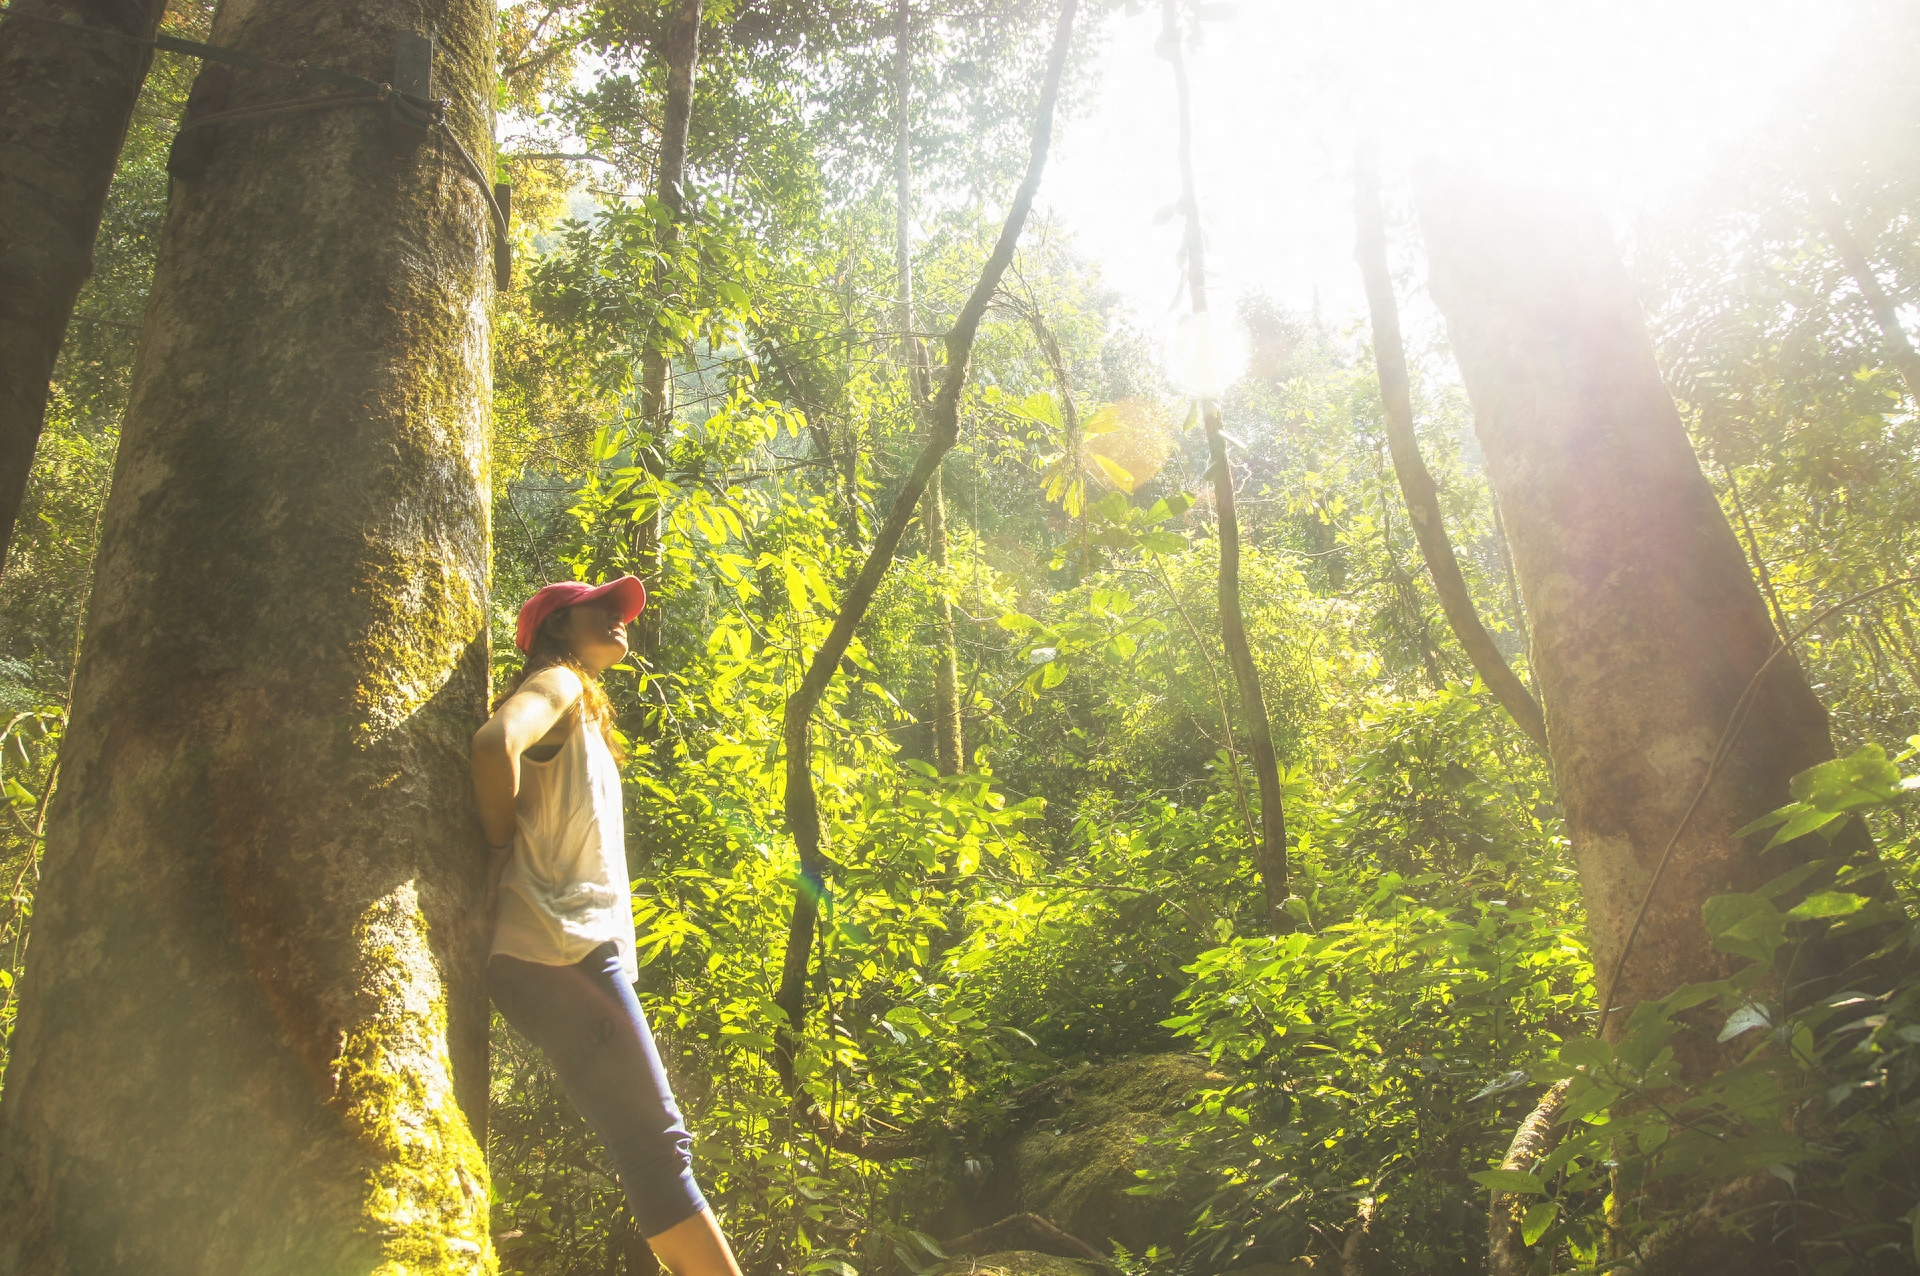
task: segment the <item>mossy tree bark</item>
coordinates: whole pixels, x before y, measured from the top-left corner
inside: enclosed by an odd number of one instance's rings
[[[80,289],[92,271],[93,246],[118,158],[153,50],[135,41],[152,41],[165,10],[165,0],[13,0],[8,16],[0,20],[0,572],[24,493],[45,414],[53,368]]]
[[[1777,642],[1774,627],[1736,538],[1703,474],[1656,363],[1639,306],[1606,224],[1596,211],[1557,196],[1435,177],[1417,195],[1431,263],[1431,284],[1464,376],[1532,627],[1533,655],[1568,832],[1578,864],[1603,997],[1644,902],[1644,917],[1610,998],[1614,1033],[1634,1005],[1686,982],[1724,977],[1737,962],[1710,947],[1700,911],[1709,896],[1754,889],[1806,852],[1793,844],[1763,855],[1734,831],[1787,800],[1791,775],[1832,756],[1826,714],[1790,655],[1778,659],[1757,686],[1753,707],[1689,820],[1686,816],[1737,703]],[[1685,1049],[1696,1066],[1712,1058],[1711,1033]],[[1672,852],[1650,899],[1647,888],[1670,840]]]
[[[381,109],[359,106],[226,123],[202,175],[174,186],[104,526],[0,1127],[0,1271],[43,1275],[492,1271],[483,1132],[487,1058],[483,852],[472,809],[466,752],[487,697],[489,219],[483,191],[441,135],[403,145]],[[212,40],[264,56],[387,79],[400,35],[437,31],[436,91],[467,150],[489,156],[494,11],[478,0],[253,0],[223,6]],[[314,91],[265,72],[238,72],[233,106],[288,100]]]
[[[1239,586],[1241,546],[1231,465],[1226,450],[1218,401],[1210,386],[1201,386],[1198,404],[1207,442],[1220,548],[1218,599],[1222,642],[1239,699],[1247,743],[1260,797],[1260,837],[1254,851],[1268,907],[1270,929],[1280,933],[1291,925],[1284,907],[1289,895],[1287,856],[1282,787],[1262,688],[1245,629]],[[1192,319],[1200,326],[1195,345],[1203,362],[1211,358],[1204,242],[1193,171],[1191,101],[1181,42],[1177,0],[1163,0],[1163,29],[1159,47],[1174,71],[1178,117],[1178,153],[1185,227],[1183,258]]]

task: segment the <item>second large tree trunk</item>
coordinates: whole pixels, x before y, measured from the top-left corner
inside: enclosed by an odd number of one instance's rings
[[[153,39],[165,10],[165,0],[13,0],[8,17],[0,18],[0,572],[25,490],[47,403],[51,375],[79,291],[92,271],[92,251],[111,180],[153,50],[133,41]]]
[[[1734,535],[1705,478],[1655,361],[1641,312],[1606,224],[1597,212],[1558,197],[1439,179],[1419,192],[1435,299],[1443,312],[1469,394],[1533,628],[1533,656],[1566,823],[1581,875],[1596,971],[1604,994],[1664,849],[1688,811],[1738,700],[1775,645],[1775,630]],[[1689,981],[1722,977],[1736,963],[1709,947],[1700,909],[1709,896],[1750,889],[1787,868],[1794,847],[1762,855],[1734,831],[1788,800],[1787,779],[1831,755],[1826,714],[1790,655],[1774,663],[1717,776],[1684,826],[1611,996],[1615,1032],[1633,1005]]]
[[[443,136],[403,145],[380,108],[358,105],[226,124],[205,173],[175,185],[111,489],[0,1125],[0,1272],[53,1276],[491,1271],[483,1132],[486,1091],[484,852],[472,811],[466,749],[487,702],[489,230],[484,191]],[[436,92],[467,150],[489,157],[493,8],[476,0],[260,0],[225,7],[212,39],[262,56],[387,78],[398,36],[437,31]],[[233,106],[281,102],[313,92],[276,74],[240,72]]]

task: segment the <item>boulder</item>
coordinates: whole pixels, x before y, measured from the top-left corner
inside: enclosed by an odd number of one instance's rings
[[[1117,1242],[1136,1254],[1156,1245],[1166,1252],[1181,1249],[1197,1203],[1173,1194],[1136,1196],[1128,1191],[1142,1183],[1136,1171],[1152,1166],[1157,1150],[1141,1141],[1162,1132],[1200,1089],[1226,1081],[1197,1056],[1162,1053],[1084,1067],[1063,1074],[1023,1094],[1010,1129],[986,1151],[984,1181],[947,1213],[949,1236],[1020,1213],[1038,1214],[1104,1254]]]
[[[948,1260],[922,1276],[1102,1276],[1102,1271],[1090,1264],[1076,1260],[1028,1250],[1008,1250],[977,1257],[962,1257]]]

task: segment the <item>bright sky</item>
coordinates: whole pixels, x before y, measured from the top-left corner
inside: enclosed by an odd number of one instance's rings
[[[1620,229],[1684,191],[1732,143],[1768,121],[1785,95],[1846,33],[1859,0],[1241,0],[1231,17],[1206,24],[1204,45],[1187,58],[1195,95],[1197,186],[1208,232],[1215,313],[1230,313],[1237,295],[1255,289],[1302,310],[1318,298],[1331,319],[1358,313],[1364,299],[1353,257],[1351,165],[1357,137],[1371,128],[1390,195],[1415,161],[1447,159],[1573,178],[1595,190]],[[1155,228],[1154,214],[1178,196],[1171,71],[1154,52],[1160,5],[1115,20],[1095,102],[1063,129],[1042,196],[1152,328],[1171,334],[1179,220]]]

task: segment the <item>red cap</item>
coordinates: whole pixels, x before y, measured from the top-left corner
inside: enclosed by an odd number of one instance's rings
[[[578,581],[559,582],[542,588],[530,597],[520,610],[516,634],[516,645],[523,653],[528,651],[542,624],[557,611],[610,596],[621,605],[623,622],[631,622],[643,610],[646,603],[646,592],[641,582],[633,575],[624,575],[597,587]]]

